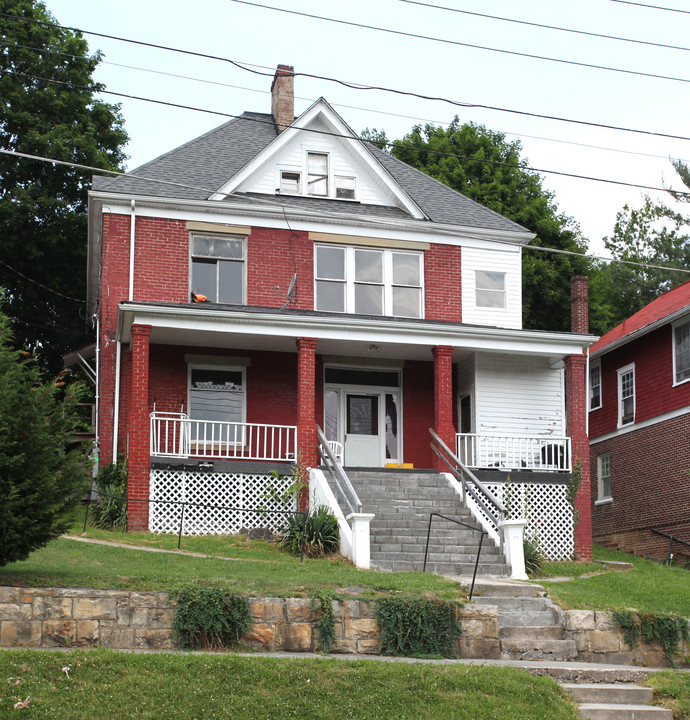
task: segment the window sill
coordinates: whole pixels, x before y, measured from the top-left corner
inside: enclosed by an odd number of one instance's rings
[[[595,506],[605,505],[607,504],[611,504],[613,503],[613,499],[614,498],[610,497],[608,498],[600,499],[595,501]]]

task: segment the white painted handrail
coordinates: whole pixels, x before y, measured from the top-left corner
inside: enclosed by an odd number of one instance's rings
[[[477,469],[498,469],[572,472],[571,438],[567,437],[543,436],[487,435],[468,433],[458,433],[456,437],[457,455],[467,466]]]

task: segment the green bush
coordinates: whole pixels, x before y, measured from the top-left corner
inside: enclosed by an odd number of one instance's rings
[[[678,650],[682,640],[690,641],[688,630],[687,620],[663,613],[636,613],[629,611],[613,612],[613,619],[624,632],[625,640],[631,648],[636,647],[641,640],[661,648],[664,652],[671,666],[676,667],[673,656]]]
[[[377,600],[375,616],[380,629],[379,652],[384,655],[411,656],[431,656],[456,657],[455,642],[462,629],[456,617],[456,611],[459,606],[457,602],[421,597],[393,597]]]
[[[308,557],[322,557],[334,554],[339,551],[339,531],[337,519],[325,506],[320,506],[307,516],[305,523],[304,515],[298,513],[288,516],[287,526],[280,542],[281,547],[296,555],[301,554],[302,540],[304,535],[304,554]]]
[[[100,470],[95,480],[96,490],[100,493],[96,501],[92,503],[90,513],[90,522],[95,527],[108,530],[121,529],[126,528],[127,508],[126,498],[127,484],[127,466],[126,462],[121,461],[117,464],[109,463]]]
[[[537,538],[529,538],[525,537],[523,540],[523,547],[526,573],[531,577],[537,576],[541,572],[542,566],[545,560],[540,548],[539,543]]]
[[[183,587],[177,593],[177,609],[174,626],[181,647],[185,649],[217,649],[223,647],[234,647],[240,642],[241,638],[251,625],[252,619],[248,603],[245,597],[237,595],[226,596],[221,589],[193,583]]]

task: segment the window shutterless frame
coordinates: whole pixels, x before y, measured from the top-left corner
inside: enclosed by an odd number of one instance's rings
[[[190,295],[197,294],[203,295],[211,302],[238,304],[246,304],[246,235],[219,235],[193,232],[190,236],[190,271],[189,275]]]
[[[485,309],[495,309],[504,310],[507,306],[506,283],[506,273],[481,270],[475,270],[475,292],[476,306]]]
[[[596,504],[601,503],[612,501],[611,484],[611,457],[608,451],[597,456],[597,476],[598,494]]]
[[[673,384],[676,385],[690,381],[690,318],[686,317],[681,320],[674,323],[672,327],[673,339]]]
[[[589,392],[589,409],[590,411],[598,409],[602,407],[602,393],[601,370],[601,363],[597,361],[590,365]]]
[[[617,370],[618,400],[618,427],[622,427],[635,422],[636,401],[635,394],[635,364],[630,364]]]

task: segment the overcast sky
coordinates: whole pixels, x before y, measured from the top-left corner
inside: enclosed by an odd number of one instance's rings
[[[683,190],[668,158],[690,159],[690,141],[658,135],[690,136],[688,105],[690,101],[690,9],[682,0],[640,0],[682,12],[656,9],[618,0],[580,0],[576,3],[548,0],[431,0],[425,5],[404,0],[261,0],[262,5],[435,38],[429,40],[295,15],[232,0],[117,0],[44,0],[59,23],[81,29],[239,61],[271,76],[278,63],[295,65],[295,71],[494,108],[463,107],[381,91],[350,89],[332,81],[296,77],[296,115],[323,95],[356,133],[367,127],[385,129],[390,140],[400,138],[418,122],[449,123],[455,115],[505,133],[508,140],[520,139],[530,165],[536,169],[660,188],[665,184]],[[236,115],[246,110],[270,112],[270,77],[242,70],[229,63],[87,35],[90,48],[105,53],[95,77],[111,91]],[[224,122],[227,117],[104,95],[108,102],[120,101],[129,138],[129,170]],[[646,192],[658,198],[663,193],[543,172],[544,186],[553,191],[560,211],[575,218],[595,253],[603,252],[602,236],[611,234],[617,213],[625,203],[639,207]],[[682,47],[671,49],[509,22],[504,18],[598,34]],[[657,133],[653,135],[593,127],[582,122]],[[533,117],[524,113],[581,121],[577,123]],[[466,12],[495,16],[504,20],[473,16]],[[582,66],[593,65],[627,71],[621,72]],[[466,11],[461,13],[428,5]]]

